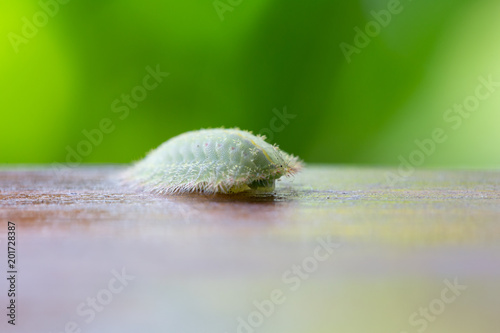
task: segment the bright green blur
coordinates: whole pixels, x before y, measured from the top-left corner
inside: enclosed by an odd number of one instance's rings
[[[500,82],[500,3],[494,0],[464,1],[440,0],[436,1],[406,0],[314,1],[266,0],[218,1],[215,9],[213,0],[195,1],[91,1],[71,0],[64,4],[50,0],[34,1],[20,0],[0,3],[0,76],[1,100],[0,163],[130,162],[142,158],[146,153],[171,137],[189,130],[214,127],[238,127],[267,135],[271,142],[309,162],[399,165],[403,160],[415,166],[474,167],[494,168],[500,166],[500,86],[494,82]]]

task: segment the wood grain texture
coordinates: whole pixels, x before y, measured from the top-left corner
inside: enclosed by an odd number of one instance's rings
[[[425,332],[494,332],[500,325],[497,311],[500,307],[500,171],[419,171],[395,187],[388,186],[385,176],[388,169],[323,166],[309,166],[295,177],[278,182],[273,195],[154,195],[135,191],[117,183],[115,177],[125,166],[80,167],[63,172],[44,167],[3,167],[0,171],[0,244],[5,245],[7,220],[16,222],[19,241],[19,322],[16,332],[63,332],[66,322],[74,321],[83,332],[135,332],[139,330],[173,332],[238,332],[239,318],[247,318],[256,308],[255,304],[268,298],[272,290],[282,290],[285,299],[259,326],[257,332],[402,332],[415,332],[421,327],[409,321],[410,315],[440,296],[445,280],[457,280],[468,288],[426,327]],[[77,311],[78,306],[107,286],[114,270],[123,269],[135,278],[88,322]],[[307,268],[321,240],[332,240],[339,245],[325,260]],[[299,288],[288,280],[294,266],[306,268],[307,278],[300,278]],[[1,300],[5,299],[6,284],[1,284]],[[6,261],[6,252],[1,250],[0,260]],[[10,329],[3,320],[0,327]]]

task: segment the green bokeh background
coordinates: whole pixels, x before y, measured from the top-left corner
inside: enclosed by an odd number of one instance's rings
[[[1,132],[0,163],[66,163],[69,149],[76,150],[86,138],[82,131],[98,128],[101,120],[106,117],[113,122],[113,131],[103,134],[102,142],[91,146],[91,152],[80,155],[82,163],[122,163],[140,159],[148,151],[169,138],[185,131],[207,127],[236,126],[258,133],[272,125],[275,108],[296,116],[285,126],[273,132],[272,141],[308,162],[398,165],[400,156],[406,157],[417,148],[414,141],[430,138],[434,128],[442,128],[448,137],[425,160],[422,166],[492,168],[499,167],[500,91],[495,91],[455,130],[442,118],[448,108],[473,94],[481,76],[500,80],[500,4],[495,0],[455,1],[401,0],[401,13],[392,16],[391,21],[348,61],[339,47],[342,42],[354,44],[355,26],[363,29],[373,18],[371,12],[386,9],[389,1],[370,0],[350,1],[222,0],[231,9],[219,15],[212,0],[192,1],[73,0],[59,5],[56,13],[25,43],[13,46],[11,33],[23,36],[24,17],[31,22],[42,7],[38,1],[1,1],[0,87]],[[142,83],[148,67],[157,67],[171,74],[122,120],[111,108],[113,101]]]

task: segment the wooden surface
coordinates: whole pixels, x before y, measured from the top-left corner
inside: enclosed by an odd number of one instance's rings
[[[256,196],[159,196],[134,191],[117,183],[115,177],[124,166],[95,166],[60,172],[42,167],[4,167],[0,172],[0,257],[2,272],[6,274],[6,236],[8,219],[17,223],[18,264],[18,310],[16,328],[6,324],[6,310],[0,310],[0,331],[34,332],[182,332],[498,332],[500,327],[500,171],[420,171],[394,187],[386,183],[386,169],[322,166],[309,166],[298,176],[278,182],[275,194]],[[254,315],[255,328],[241,324],[258,309],[255,303],[267,304],[274,289],[283,294],[269,314]],[[108,293],[115,270],[133,276],[119,293]],[[467,287],[451,302],[439,301],[451,280]],[[93,317],[80,313],[89,299],[99,295],[106,302]],[[316,257],[318,246],[330,241],[332,252],[320,260]],[[7,282],[0,282],[1,308],[5,309]],[[430,306],[437,315],[425,318],[414,313]],[[294,266],[301,268],[302,275],[293,272]]]

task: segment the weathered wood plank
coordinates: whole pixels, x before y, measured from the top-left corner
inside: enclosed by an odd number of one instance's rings
[[[84,332],[134,332],[138,330],[181,332],[246,332],[238,317],[248,323],[248,316],[258,310],[253,303],[270,299],[271,290],[281,290],[283,303],[275,304],[271,315],[262,317],[258,332],[362,332],[415,332],[425,326],[426,332],[492,332],[499,327],[500,291],[498,284],[500,278],[500,171],[418,171],[394,187],[386,183],[387,169],[323,166],[310,166],[296,177],[279,182],[275,193],[270,195],[205,196],[201,195],[163,196],[137,192],[119,184],[115,178],[123,166],[78,167],[63,173],[40,167],[17,168],[5,167],[0,171],[0,240],[5,242],[7,220],[17,222],[19,268],[18,331],[60,332],[72,320]],[[134,277],[98,312],[87,305],[88,297],[105,300],[109,283],[121,268]],[[451,302],[439,301],[447,280],[468,286]],[[446,308],[432,320],[423,318],[419,311],[431,304],[438,309],[442,302]],[[6,253],[0,251],[1,261],[7,261]],[[321,249],[323,257],[315,256]]]

